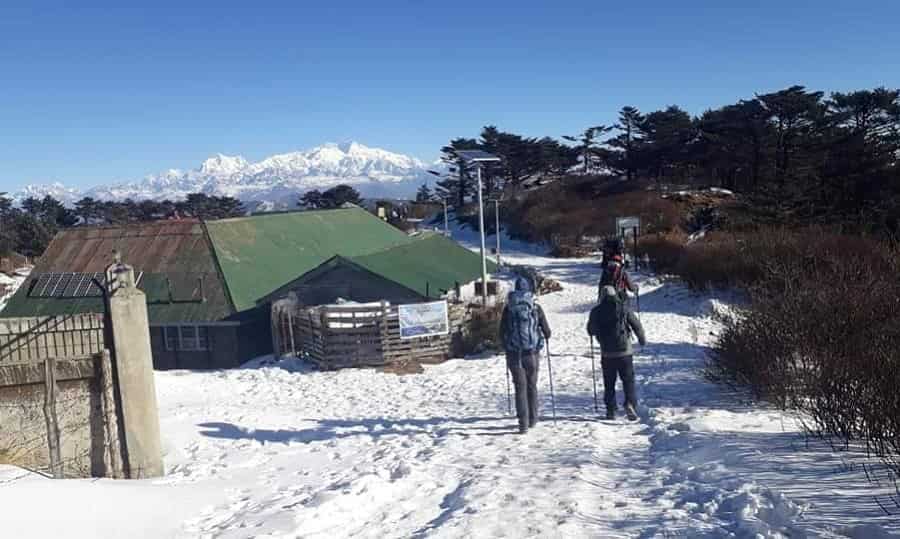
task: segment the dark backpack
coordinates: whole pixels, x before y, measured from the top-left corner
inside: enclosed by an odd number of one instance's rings
[[[506,350],[519,352],[540,350],[543,346],[543,337],[532,293],[523,291],[511,292],[508,298],[506,324],[504,328],[504,345]]]
[[[618,292],[625,288],[624,279],[624,270],[622,264],[616,261],[609,260],[604,266],[602,270],[599,286],[601,287],[609,285],[613,286]]]
[[[601,345],[601,350],[614,351],[622,351],[627,350],[631,339],[631,331],[627,321],[627,312],[624,302],[617,296],[613,297],[605,296],[594,309],[592,320],[591,334],[596,336]]]

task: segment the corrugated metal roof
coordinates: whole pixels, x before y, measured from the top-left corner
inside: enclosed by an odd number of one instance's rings
[[[66,229],[57,234],[33,270],[29,279],[18,290],[2,313],[3,317],[55,315],[103,311],[101,298],[35,298],[28,295],[31,285],[41,274],[53,272],[76,272],[81,273],[102,272],[112,261],[112,251],[117,250],[122,253],[122,260],[144,274],[139,287],[147,293],[148,313],[151,323],[210,321],[220,320],[234,313],[202,223],[190,221],[168,221],[116,227],[89,227]]]
[[[140,286],[146,293],[151,324],[221,320],[254,308],[257,300],[338,255],[423,295],[428,291],[435,297],[443,290],[451,290],[456,282],[467,283],[480,277],[480,260],[477,254],[440,235],[409,236],[360,208],[269,214],[207,222],[189,221],[158,222],[131,226],[74,228],[62,231],[56,236],[35,268],[29,281],[23,284],[2,313],[4,317],[52,315],[103,311],[100,298],[28,298],[29,285],[43,272],[102,272],[111,263],[113,250],[120,250],[123,261],[144,273]],[[495,271],[494,263],[489,262],[489,271]]]
[[[373,272],[400,284],[424,296],[438,297],[444,292],[453,290],[456,283],[465,284],[478,279],[481,275],[481,263],[480,256],[443,235],[432,233],[414,237],[408,242],[373,253],[350,258],[353,262]],[[488,259],[487,266],[488,272],[494,272],[498,269],[495,263]]]
[[[387,247],[411,241],[407,235],[361,208],[254,215],[250,217],[210,221],[206,225],[233,302],[239,312],[254,307],[258,299],[311,270],[335,255],[350,257],[372,252]]]

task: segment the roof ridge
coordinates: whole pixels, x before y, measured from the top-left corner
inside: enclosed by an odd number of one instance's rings
[[[292,209],[276,211],[252,213],[248,215],[212,220],[213,223],[228,222],[232,222],[246,220],[267,218],[286,215],[300,215],[319,214],[329,212],[362,210],[368,212],[364,208],[358,207],[344,207],[332,208],[310,209]]]
[[[232,313],[236,313],[237,309],[232,294],[231,288],[225,275],[219,260],[218,253],[210,235],[205,220],[200,225],[202,230],[204,239],[210,252],[219,278],[221,282]]]
[[[444,237],[444,235],[438,232],[426,231],[424,234],[409,235],[401,241],[390,245],[386,246],[361,254],[348,258],[351,260],[372,255],[378,254],[401,247],[415,244],[415,243],[436,237]],[[451,238],[450,241],[454,241]]]

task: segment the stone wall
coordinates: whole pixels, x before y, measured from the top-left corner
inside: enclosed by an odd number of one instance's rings
[[[104,375],[104,361],[107,365],[106,372],[110,373],[108,356],[98,354],[92,357],[54,361],[55,381],[54,410],[56,429],[59,433],[59,452],[61,477],[120,477],[115,405],[108,373]],[[47,388],[44,361],[30,363],[0,365],[0,462],[52,473],[46,402]]]

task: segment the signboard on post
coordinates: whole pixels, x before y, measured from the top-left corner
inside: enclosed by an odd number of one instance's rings
[[[640,218],[636,216],[632,216],[630,217],[622,217],[616,219],[616,232],[618,236],[625,238],[631,235],[633,242],[633,254],[636,258],[638,255],[638,237],[640,234]]]
[[[634,234],[639,234],[640,226],[640,217],[622,217],[616,219],[616,233],[620,236],[626,236]]]
[[[448,303],[444,300],[436,302],[398,305],[398,310],[401,339],[407,339],[440,335],[445,335],[449,333]]]

